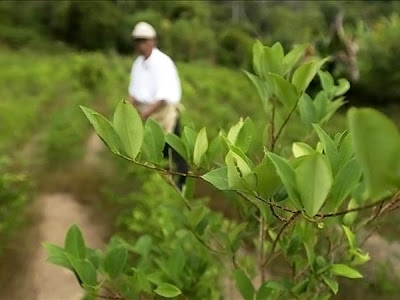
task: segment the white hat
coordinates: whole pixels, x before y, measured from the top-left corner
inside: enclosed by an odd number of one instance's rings
[[[132,32],[132,36],[135,38],[153,39],[154,38],[156,37],[156,32],[154,28],[149,24],[145,22],[141,22],[137,23]]]

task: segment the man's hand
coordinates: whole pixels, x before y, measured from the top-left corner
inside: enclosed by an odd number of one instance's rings
[[[165,106],[166,102],[164,100],[160,100],[158,101],[157,101],[153,104],[149,106],[146,110],[144,110],[141,114],[142,119],[144,120],[151,116],[154,113],[164,106]]]

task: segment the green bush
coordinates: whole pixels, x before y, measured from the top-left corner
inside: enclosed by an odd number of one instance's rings
[[[218,38],[217,62],[222,65],[227,66],[238,68],[246,68],[248,69],[251,65],[251,51],[253,43],[253,39],[249,36],[251,35],[242,29],[230,27],[223,32]]]
[[[390,18],[381,20],[377,23],[368,31],[364,35],[361,40],[359,59],[360,73],[360,80],[358,90],[361,101],[373,104],[379,104],[398,103],[400,98],[400,92],[398,88],[400,84],[400,60],[398,59],[400,55],[400,16],[394,13]]]
[[[25,174],[11,169],[12,162],[7,156],[0,156],[0,252],[2,251],[6,241],[21,225],[24,219],[24,209],[27,203],[30,199],[30,194],[32,189],[32,185]]]

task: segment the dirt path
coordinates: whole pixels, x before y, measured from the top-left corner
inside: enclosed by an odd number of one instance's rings
[[[39,195],[30,209],[31,223],[25,231],[8,249],[7,260],[2,267],[8,270],[0,288],[0,299],[9,300],[79,300],[83,295],[82,291],[71,272],[47,263],[45,251],[42,246],[43,241],[63,245],[65,233],[72,224],[77,224],[82,230],[87,246],[97,248],[102,248],[106,240],[107,230],[102,223],[94,217],[90,206],[83,204],[71,194],[65,193],[50,193]],[[87,144],[85,157],[82,163],[82,168],[92,168],[98,161],[97,156],[101,149],[101,142],[95,135],[91,135]]]

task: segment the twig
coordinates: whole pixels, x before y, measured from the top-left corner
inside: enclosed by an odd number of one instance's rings
[[[224,255],[227,253],[221,252],[219,251],[214,249],[210,246],[205,243],[197,234],[188,228],[186,229],[190,230],[196,239],[206,248],[212,252],[219,255]]]
[[[102,295],[94,294],[92,295],[98,298],[104,299],[117,300],[126,300],[126,298],[119,296],[108,296]]]
[[[288,220],[278,215],[275,210],[274,206],[271,205],[270,208],[271,211],[274,216],[279,220],[285,223],[288,221]]]
[[[275,131],[275,102],[273,96],[271,99],[272,104],[272,108],[271,125],[271,144],[270,146],[272,152],[274,147],[275,141],[275,135],[274,137]]]
[[[275,137],[272,145],[271,146],[271,152],[273,152],[277,141],[281,134],[285,126],[286,126],[292,115],[296,109],[298,105],[300,98],[296,101],[296,102],[294,106],[289,113],[280,127],[278,131],[276,136]]]
[[[294,214],[293,215],[285,224],[283,224],[278,233],[274,241],[273,242],[271,249],[270,254],[267,260],[265,262],[264,260],[263,267],[264,267],[270,262],[273,255],[278,242],[285,229],[286,228],[290,225],[292,224],[292,223],[297,217],[300,213],[301,212],[298,212]]]
[[[371,204],[354,208],[341,211],[333,213],[321,214],[317,214],[316,216],[320,218],[334,217],[346,214],[348,213],[360,211],[372,208],[377,206],[380,205],[386,201],[387,201],[387,199],[383,199],[381,200]]]
[[[261,279],[260,286],[264,281],[265,277],[264,266],[263,268],[264,256],[264,250],[265,232],[264,228],[265,226],[265,221],[260,212],[260,220],[261,218],[259,225],[259,241],[260,245],[259,256],[259,263],[260,281]]]
[[[140,162],[133,159],[122,154],[117,153],[117,155],[135,164],[143,167],[148,169],[155,170],[159,172],[167,174],[172,175],[182,176],[192,178],[201,178],[201,176],[196,174],[188,173],[183,173],[175,171],[173,171],[161,168],[151,164],[143,163]]]

